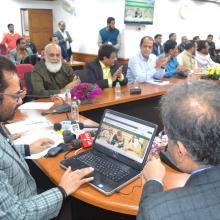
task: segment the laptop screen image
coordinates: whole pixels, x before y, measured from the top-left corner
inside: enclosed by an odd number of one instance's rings
[[[155,127],[151,127],[147,125],[131,120],[128,118],[124,118],[119,115],[112,114],[111,112],[106,112],[104,117],[100,126],[99,133],[98,133],[94,143],[96,145],[100,145],[130,159],[131,159],[139,163],[143,163],[143,161],[150,145],[152,137],[154,136],[155,131]]]

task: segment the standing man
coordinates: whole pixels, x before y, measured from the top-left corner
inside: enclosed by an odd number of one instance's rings
[[[220,121],[220,113],[219,115],[220,104],[219,100],[220,94],[219,85],[205,81],[194,81],[194,82],[173,88],[170,92],[162,97],[161,108],[161,114],[164,127],[169,139],[168,144],[168,150],[172,159],[175,161],[178,167],[182,172],[191,174],[183,187],[165,191],[163,186],[166,170],[159,158],[152,157],[147,163],[143,171],[143,177],[145,181],[144,187],[141,198],[137,220],[157,220],[161,219],[166,220],[182,220],[197,219],[201,220],[214,219],[219,219],[220,201]]]
[[[21,38],[21,37],[18,33],[14,33],[14,25],[12,24],[8,24],[8,27],[7,25],[9,32],[10,33],[7,33],[4,37],[2,41],[3,44],[7,44],[6,45],[9,51],[10,50],[15,49],[16,47],[16,43],[17,39]]]
[[[16,44],[16,48],[10,51],[9,57],[14,64],[19,64],[23,63],[24,59],[29,56],[33,54],[32,50],[28,47],[27,48],[26,40],[23,38],[19,38],[18,40],[17,38]]]
[[[60,47],[61,47],[62,54],[63,60],[64,58],[67,62],[71,60],[70,59],[72,54],[71,46],[70,43],[72,43],[72,39],[68,31],[64,30],[66,29],[66,25],[64,21],[60,21],[58,24],[59,28],[59,30],[55,32],[55,34],[58,38]]]
[[[104,44],[110,44],[114,46],[118,52],[120,48],[121,39],[120,38],[120,33],[118,29],[116,28],[115,27],[115,18],[111,17],[108,17],[107,20],[107,27],[105,27],[99,31],[98,40],[98,45],[99,47]]]
[[[157,56],[158,56],[164,53],[163,45],[161,44],[162,42],[162,36],[161,34],[157,34],[156,36],[155,34],[153,48],[152,53],[156,55]]]
[[[166,60],[164,57],[160,57],[158,60],[155,54],[152,54],[153,42],[153,38],[149,36],[146,36],[141,39],[140,44],[140,51],[135,55],[131,58],[129,59],[128,66],[127,75],[128,79],[128,83],[133,83],[134,81],[141,82],[147,82],[151,81],[155,78],[158,79],[163,77],[165,73],[162,67],[166,65]]]
[[[22,104],[22,99],[25,95],[23,91],[21,91],[20,86],[19,79],[15,72],[16,70],[15,65],[9,60],[6,57],[0,56],[0,184],[1,188],[0,193],[0,219],[32,219],[45,220],[53,218],[57,216],[66,197],[70,195],[74,192],[84,183],[91,181],[94,178],[83,178],[87,175],[92,172],[93,168],[87,168],[72,172],[69,167],[61,178],[58,186],[39,194],[38,194],[35,180],[31,175],[27,164],[24,157],[44,150],[53,144],[53,141],[47,138],[41,139],[30,145],[15,145],[7,133],[2,124],[12,119],[18,106]]]
[[[123,66],[119,66],[115,64],[116,58],[117,60],[116,54],[116,50],[113,46],[108,44],[104,44],[99,48],[98,55],[97,59],[93,61],[88,64],[88,81],[91,83],[96,83],[102,88],[108,88],[116,85],[116,82],[118,82],[122,85],[126,85],[127,83],[127,79],[125,75],[123,73]]]

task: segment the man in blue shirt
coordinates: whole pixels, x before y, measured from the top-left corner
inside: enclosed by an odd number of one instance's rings
[[[108,17],[107,20],[107,27],[102,28],[99,32],[98,39],[98,45],[99,47],[103,45],[104,44],[109,44],[113,45],[116,49],[118,51],[119,51],[120,45],[120,33],[118,29],[116,28],[115,27],[115,19],[112,17]]]
[[[185,67],[179,64],[176,57],[178,53],[177,43],[173,40],[169,40],[165,42],[164,45],[165,58],[167,59],[167,63],[165,67],[165,77],[173,77],[178,75],[181,76],[187,76],[188,73],[188,69]]]
[[[140,51],[135,55],[131,58],[129,60],[127,74],[128,81],[129,83],[133,83],[134,81],[139,82],[149,82],[155,79],[159,79],[163,77],[165,73],[163,67],[166,63],[166,59],[163,57],[159,57],[161,58],[157,59],[156,55],[152,54],[153,42],[153,38],[149,37],[150,36],[146,36],[141,39],[140,46]]]

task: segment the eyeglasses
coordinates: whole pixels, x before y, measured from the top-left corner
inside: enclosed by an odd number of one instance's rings
[[[0,95],[4,95],[9,96],[15,100],[17,101],[21,98],[22,100],[26,95],[26,91],[21,90],[19,91],[18,92],[13,94],[7,93],[0,93]]]

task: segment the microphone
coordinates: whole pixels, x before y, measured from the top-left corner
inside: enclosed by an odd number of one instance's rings
[[[57,131],[61,130],[62,128],[62,127],[61,123],[54,123],[54,130]]]
[[[81,130],[85,128],[97,128],[100,126],[96,125],[87,125],[83,123],[80,122],[78,123]]]
[[[76,135],[75,135],[69,130],[64,130],[63,135],[64,143],[72,143],[74,139],[75,140],[76,139]]]
[[[57,114],[66,113],[71,111],[71,107],[66,103],[64,103],[56,107],[51,111],[53,112],[42,112],[41,115],[44,116],[50,114]]]
[[[92,146],[93,140],[90,132],[86,132],[79,135],[79,140],[81,140],[82,144],[82,146],[81,144],[82,148],[88,148]]]

